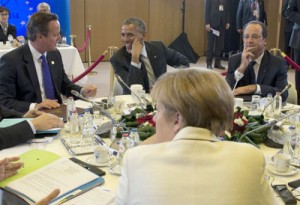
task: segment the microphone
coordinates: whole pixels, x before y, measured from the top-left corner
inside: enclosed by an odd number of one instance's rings
[[[291,84],[289,84],[286,86],[285,87],[279,94],[280,95],[274,95],[276,96],[272,99],[273,100],[269,102],[264,108],[262,112],[263,115],[264,113],[269,106],[279,97],[277,96],[280,96],[285,92],[291,87]]]
[[[90,100],[89,100],[81,94],[75,90],[71,90],[71,93],[75,96],[81,99],[82,100],[90,103],[94,106],[100,109],[100,113],[107,117],[108,118],[112,121],[113,125],[121,125],[123,128],[128,129],[125,125],[122,124],[124,123],[120,123],[111,116],[111,114],[98,104],[97,103]]]
[[[137,98],[140,104],[140,108],[144,111],[145,111],[145,108],[144,110],[143,105],[141,97],[135,93],[136,92],[132,90],[122,79],[119,75],[115,74],[116,77],[118,81],[128,89],[130,90],[133,95]]]
[[[241,135],[240,140],[239,138],[239,142],[240,142],[250,134],[254,132],[258,131],[266,127],[271,127],[277,124],[277,123],[282,121],[296,114],[300,113],[300,109],[292,113],[280,118],[281,119],[276,120],[274,119],[271,121],[254,129],[247,132]],[[258,146],[254,143],[248,138],[248,139],[251,143],[252,144],[257,147]]]

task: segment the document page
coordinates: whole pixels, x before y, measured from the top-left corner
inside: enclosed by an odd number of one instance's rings
[[[115,196],[115,193],[109,190],[104,189],[100,187],[95,187],[97,188],[94,188],[85,193],[74,198],[69,201],[65,202],[64,205],[83,205],[81,204],[90,205],[100,204],[103,205],[108,205],[113,204]]]
[[[66,158],[62,158],[30,174],[26,175],[26,176],[8,184],[7,187],[8,187],[28,197],[36,202],[42,198],[47,195],[56,188],[60,189],[60,196],[72,190],[90,182],[98,178],[98,176],[73,162]]]

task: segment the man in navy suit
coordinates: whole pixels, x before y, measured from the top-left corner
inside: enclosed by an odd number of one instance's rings
[[[287,84],[287,72],[284,60],[280,57],[275,56],[266,51],[265,49],[267,34],[267,29],[264,23],[257,21],[252,21],[244,26],[243,37],[244,47],[243,52],[232,56],[229,58],[228,67],[228,73],[226,79],[229,84],[234,90],[234,95],[249,94],[257,94],[263,97],[267,96],[269,92],[274,96],[277,92],[281,92]],[[283,101],[287,100],[288,92],[283,92],[282,97]]]
[[[225,30],[229,29],[230,26],[229,21],[229,11],[228,4],[227,0],[206,0],[205,3],[205,27],[207,32],[207,47],[206,56],[207,68],[212,69],[212,64],[213,56],[215,59],[214,68],[225,69],[225,67],[221,65],[221,54],[224,46],[224,42]],[[214,32],[210,29],[213,29],[219,31],[219,35],[214,34]]]
[[[94,96],[96,93],[96,86],[90,85],[83,87],[73,84],[68,78],[64,70],[60,52],[56,49],[56,45],[60,38],[60,27],[57,16],[51,13],[38,12],[32,15],[27,25],[27,36],[29,40],[26,44],[2,56],[0,63],[0,103],[4,106],[24,113],[30,110],[44,108],[50,109],[59,107],[59,103],[62,103],[61,93],[62,95],[71,96],[71,90],[75,90],[86,96]],[[45,80],[43,65],[41,58],[43,54],[47,60],[43,63],[48,65],[48,81]],[[52,87],[52,98],[48,97],[46,91],[49,85]]]
[[[189,67],[189,63],[187,58],[181,54],[165,46],[162,42],[158,41],[146,42],[144,40],[146,36],[146,27],[143,20],[134,17],[127,19],[123,22],[121,34],[124,46],[115,53],[110,60],[116,74],[120,76],[125,83],[129,86],[133,84],[141,84],[146,92],[149,92],[154,83],[157,78],[167,71],[167,65],[175,67]],[[130,93],[129,89],[122,85],[124,94]]]

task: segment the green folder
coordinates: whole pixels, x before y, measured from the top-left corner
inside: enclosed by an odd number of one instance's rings
[[[54,153],[48,151],[37,149],[33,149],[19,156],[20,157],[20,161],[24,163],[24,167],[20,169],[19,169],[17,174],[4,180],[0,182],[0,187],[4,187],[9,183],[18,179],[42,167],[46,165],[51,163],[60,158],[60,156]]]

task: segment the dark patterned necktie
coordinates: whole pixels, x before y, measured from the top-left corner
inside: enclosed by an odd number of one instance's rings
[[[39,58],[41,59],[42,69],[42,73],[43,77],[44,85],[45,94],[47,99],[55,99],[55,95],[54,90],[52,79],[50,71],[49,66],[46,59],[44,55],[43,55]]]
[[[249,80],[249,84],[256,84],[256,76],[254,70],[254,66],[256,63],[256,61],[252,61],[248,64],[247,71],[248,69]]]
[[[252,11],[256,10],[256,0],[252,0],[251,3],[251,7]]]

